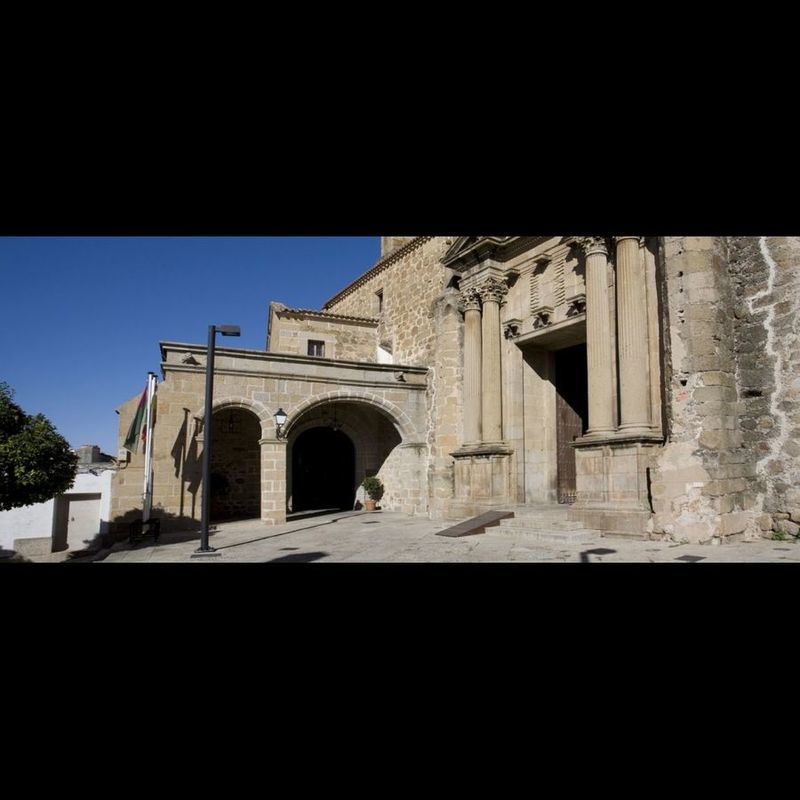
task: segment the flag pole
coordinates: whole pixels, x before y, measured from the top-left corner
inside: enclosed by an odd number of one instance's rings
[[[149,523],[152,503],[152,454],[153,432],[153,404],[156,388],[156,378],[154,372],[148,372],[145,430],[146,439],[145,444],[144,484],[143,491],[143,524]]]

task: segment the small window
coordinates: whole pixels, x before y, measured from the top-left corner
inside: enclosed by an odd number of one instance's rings
[[[325,345],[324,341],[312,340],[308,340],[308,355],[318,357],[324,357],[324,349]]]
[[[382,289],[375,293],[376,301],[376,313],[379,314],[383,311],[383,289]]]

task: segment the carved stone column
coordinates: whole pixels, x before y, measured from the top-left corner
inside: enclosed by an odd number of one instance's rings
[[[614,433],[612,343],[610,321],[608,280],[608,252],[605,237],[586,237],[578,241],[583,250],[586,258],[585,280],[586,288],[586,326],[588,389],[588,411],[589,415],[587,436],[606,437]]]
[[[482,324],[482,435],[484,443],[502,442],[502,394],[500,304],[508,291],[504,280],[490,276],[477,287],[483,303]]]
[[[467,288],[460,294],[465,316],[464,366],[464,444],[475,444],[481,442],[481,398],[482,344],[480,296],[474,288]]]
[[[625,236],[616,238],[618,326],[620,409],[620,433],[633,434],[650,433],[650,394],[648,368],[648,329],[645,274],[640,254],[639,237]]]

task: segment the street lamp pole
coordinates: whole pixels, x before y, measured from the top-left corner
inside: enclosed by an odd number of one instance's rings
[[[199,549],[194,552],[199,555],[216,553],[216,549],[209,546],[208,539],[210,501],[210,475],[212,428],[213,378],[215,351],[215,337],[217,332],[225,336],[240,336],[240,327],[230,325],[210,325],[208,331],[208,337],[205,392],[204,439],[202,463],[202,493],[201,516],[201,543]]]

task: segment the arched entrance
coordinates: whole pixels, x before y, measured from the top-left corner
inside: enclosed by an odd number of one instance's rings
[[[293,503],[292,508],[294,512],[329,509],[349,509],[353,507],[355,492],[355,448],[349,437],[341,431],[328,427],[313,427],[298,435],[292,447],[292,473]]]
[[[402,440],[395,425],[386,413],[367,403],[352,398],[318,403],[295,417],[287,435],[287,473],[286,488],[287,510],[291,513],[327,508],[350,509],[354,508],[357,489],[367,475],[378,475],[383,478],[387,491],[383,503],[391,502],[392,494],[402,489],[401,452],[396,449]]]
[[[213,433],[210,478],[211,487],[210,506],[210,520],[248,519],[260,517],[260,452],[261,424],[257,416],[249,410],[236,407],[223,407],[212,414]]]

